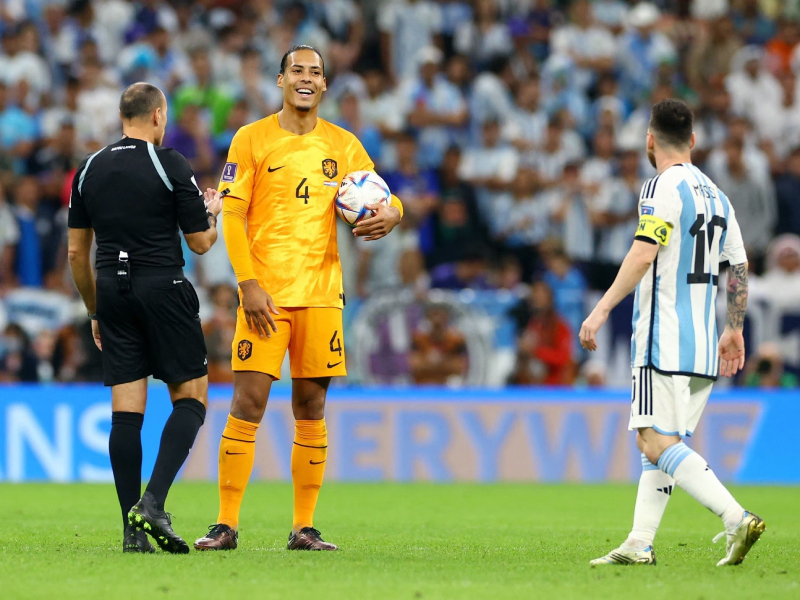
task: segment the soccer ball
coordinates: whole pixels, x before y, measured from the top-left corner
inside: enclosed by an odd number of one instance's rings
[[[345,223],[354,228],[363,220],[374,216],[374,211],[365,208],[365,204],[391,204],[391,194],[388,186],[384,180],[374,172],[366,171],[357,171],[348,174],[344,177],[339,187],[335,201],[335,209],[337,214]]]

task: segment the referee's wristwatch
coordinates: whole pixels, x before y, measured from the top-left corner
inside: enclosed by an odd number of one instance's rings
[[[96,321],[98,320],[97,315],[98,314],[94,313],[87,312],[88,316],[90,319],[91,320]]]

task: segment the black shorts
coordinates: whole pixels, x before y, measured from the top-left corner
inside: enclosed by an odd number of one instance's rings
[[[101,337],[104,380],[106,387],[138,380],[151,375],[167,383],[179,383],[207,375],[207,353],[199,315],[199,301],[193,286],[179,269],[156,269],[157,274],[132,275],[130,289],[126,292],[118,291],[115,269],[99,271],[97,279],[97,315]]]

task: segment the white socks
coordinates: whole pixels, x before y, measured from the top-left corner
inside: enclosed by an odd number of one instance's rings
[[[658,461],[658,466],[661,471],[674,478],[678,485],[697,501],[717,515],[721,517],[728,532],[732,532],[742,519],[744,510],[718,479],[702,457],[686,446],[682,441],[671,446],[664,451]]]
[[[633,549],[639,549],[653,544],[654,538],[672,492],[675,481],[672,477],[651,463],[643,453],[642,462],[643,470],[639,483],[634,513],[633,528],[623,546]]]

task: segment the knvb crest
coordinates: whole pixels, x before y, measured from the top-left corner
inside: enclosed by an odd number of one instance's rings
[[[328,179],[332,179],[336,177],[338,173],[338,166],[336,161],[329,158],[322,161],[322,169],[324,174]]]
[[[245,361],[251,357],[252,353],[252,343],[248,340],[241,340],[238,345],[237,354],[240,360]]]

